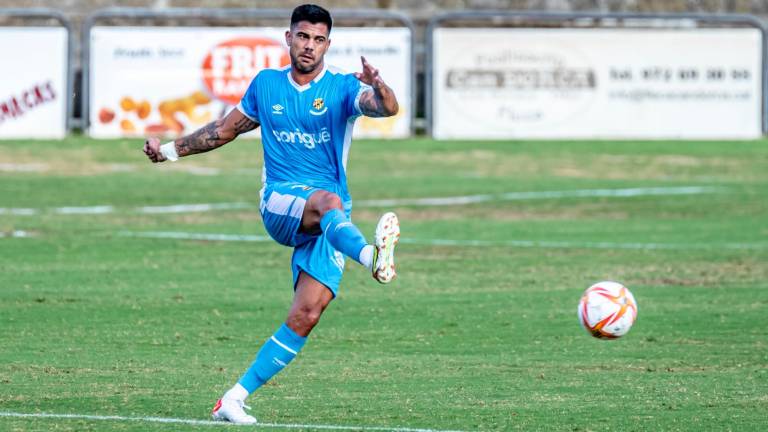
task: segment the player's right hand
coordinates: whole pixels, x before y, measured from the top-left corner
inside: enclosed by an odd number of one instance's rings
[[[146,140],[144,146],[143,151],[147,157],[154,163],[163,162],[167,159],[160,151],[160,140],[156,137],[151,137]]]

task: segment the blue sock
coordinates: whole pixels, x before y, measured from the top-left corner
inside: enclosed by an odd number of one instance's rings
[[[265,342],[259,351],[255,360],[239,381],[239,382],[249,393],[253,392],[282,370],[286,365],[292,361],[304,345],[306,341],[306,337],[302,337],[298,335],[285,324],[283,324],[272,337]]]
[[[333,209],[325,214],[320,221],[322,231],[324,232],[330,244],[345,255],[359,262],[359,256],[361,251],[368,243],[357,227],[348,219],[343,211],[339,209]]]

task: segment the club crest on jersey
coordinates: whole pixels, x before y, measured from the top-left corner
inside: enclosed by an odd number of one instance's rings
[[[310,109],[310,114],[317,116],[324,114],[327,110],[327,107],[325,107],[323,98],[315,98],[312,105],[314,109]]]

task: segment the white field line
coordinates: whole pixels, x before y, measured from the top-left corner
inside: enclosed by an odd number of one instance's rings
[[[496,241],[441,239],[417,239],[400,237],[401,243],[425,246],[498,247],[537,248],[570,249],[617,249],[640,250],[695,250],[700,249],[763,250],[768,249],[768,243],[727,243],[721,244],[709,243],[652,243],[588,242],[548,241],[522,240],[506,240]],[[269,242],[273,240],[268,236],[262,235],[248,235],[205,233],[171,232],[146,232],[120,231],[118,235],[128,237],[163,239],[210,241],[235,242]]]
[[[217,210],[225,210],[246,209],[255,208],[255,206],[250,203],[230,203],[208,204],[188,204],[164,206],[150,206],[140,207],[135,211],[139,213],[150,214],[184,213],[193,212],[207,212]]]
[[[196,204],[186,204],[163,206],[147,206],[130,209],[129,212],[144,214],[164,214],[183,213],[206,212],[221,210],[254,209],[259,207],[249,203],[237,202],[236,203]],[[108,205],[100,206],[86,206],[78,207],[74,206],[45,209],[27,208],[0,208],[0,215],[32,216],[51,213],[59,215],[94,215],[119,213],[120,209]]]
[[[30,208],[0,208],[0,215],[9,215],[28,216],[35,215],[39,213],[38,209]]]
[[[689,195],[720,192],[725,189],[716,187],[687,186],[683,187],[663,187],[641,188],[609,189],[586,189],[578,190],[556,191],[515,192],[496,194],[488,194],[433,198],[363,200],[354,202],[355,207],[386,207],[407,205],[424,206],[436,206],[465,205],[485,202],[563,198],[608,197],[630,197],[676,195]]]
[[[24,163],[20,164],[14,163],[0,163],[0,172],[42,173],[51,170],[50,165],[43,163]],[[176,166],[175,170],[195,175],[208,176],[215,176],[221,174],[221,169],[217,168],[201,166],[187,165],[182,167]],[[139,165],[123,164],[108,164],[106,167],[108,172],[122,173],[127,172],[134,172],[139,169]],[[261,174],[261,170],[252,169],[248,170],[241,169],[236,172],[242,174]]]
[[[190,166],[187,170],[188,173],[196,175],[207,176],[216,176],[220,174],[221,170],[217,168],[204,167],[200,167]]]
[[[191,240],[233,242],[267,242],[272,240],[269,236],[261,235],[246,235],[224,234],[199,233],[177,232],[144,232],[120,231],[117,235],[128,237],[186,240]]]
[[[62,207],[54,208],[53,212],[57,214],[67,215],[88,214],[107,214],[112,213],[115,211],[114,207],[107,205],[103,206],[79,207]]]
[[[22,230],[12,230],[14,231],[6,232],[0,231],[0,238],[27,238],[32,236],[32,233]]]
[[[641,250],[678,250],[711,249],[752,250],[759,250],[768,249],[768,243],[726,243],[722,244],[706,243],[657,243],[593,242],[545,241],[519,240],[495,241],[473,240],[427,239],[415,239],[401,238],[399,242],[408,244],[442,246],[465,246],[488,247],[510,247],[533,248],[578,249],[618,249]]]
[[[109,171],[119,173],[129,172],[133,172],[137,171],[138,166],[130,164],[113,163],[107,165]]]
[[[130,422],[157,423],[216,426],[235,426],[230,423],[207,420],[202,420],[156,417],[105,416],[101,415],[71,414],[37,413],[0,412],[0,417],[15,418],[73,419],[78,420],[105,421]],[[318,430],[335,430],[344,431],[348,430],[378,432],[463,432],[458,431],[416,428],[396,427],[329,425],[297,424],[262,423],[247,426],[254,428],[272,428]]]
[[[648,196],[681,195],[690,195],[723,192],[725,188],[713,187],[687,186],[679,187],[632,188],[618,189],[587,189],[564,191],[549,191],[517,192],[446,197],[438,197],[403,199],[361,200],[354,203],[354,207],[434,206],[465,205],[486,202],[520,200],[571,198],[617,197],[622,198]],[[231,210],[254,209],[258,207],[254,204],[243,202],[234,203],[196,204],[185,204],[162,206],[145,206],[132,209],[133,213],[150,214],[159,214],[205,212],[221,210]],[[0,208],[0,215],[15,215],[28,216],[46,213],[53,213],[62,215],[95,214],[109,214],[119,210],[108,205],[83,207],[62,207],[50,209],[20,208]]]
[[[47,171],[49,168],[47,164],[35,163],[20,164],[12,163],[0,163],[0,172],[40,172]]]

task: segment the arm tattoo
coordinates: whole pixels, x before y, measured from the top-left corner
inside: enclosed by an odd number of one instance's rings
[[[176,144],[179,155],[182,156],[206,152],[225,144],[228,140],[222,140],[219,133],[218,128],[223,125],[225,119],[219,119],[188,135],[177,140]]]
[[[363,115],[370,117],[386,117],[388,114],[384,106],[383,99],[379,89],[370,89],[363,92],[360,96],[359,105]]]
[[[179,155],[183,156],[211,151],[231,141],[240,134],[255,129],[259,124],[245,117],[235,122],[233,127],[225,127],[226,118],[220,119],[210,123],[189,135],[183,137],[176,141],[177,150]],[[231,129],[231,131],[226,130]]]
[[[259,124],[253,121],[247,117],[244,117],[235,123],[235,133],[238,135],[252,130],[256,128]]]

